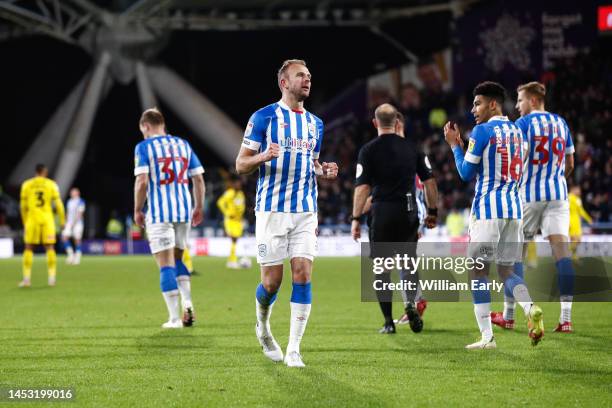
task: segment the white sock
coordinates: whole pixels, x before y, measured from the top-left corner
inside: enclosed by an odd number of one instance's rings
[[[190,277],[187,275],[182,275],[177,277],[177,281],[178,287],[182,301],[183,307],[186,308],[193,308],[191,297],[191,292]]]
[[[515,302],[514,298],[507,297],[505,296],[504,308],[503,315],[504,320],[514,320]]]
[[[510,298],[508,298],[504,303],[504,320],[514,320],[514,308],[515,304],[514,299],[510,300]]]
[[[482,303],[474,305],[474,312],[483,340],[488,341],[492,339],[493,335],[490,314],[490,303]]]
[[[560,298],[561,310],[559,321],[561,323],[567,322],[571,322],[571,313],[573,296],[567,295],[565,296],[561,296]]]
[[[66,248],[66,252],[68,257],[72,257],[74,253],[74,252],[73,248],[70,246]]]
[[[311,309],[311,304],[303,304],[290,302],[291,310],[290,331],[289,342],[287,348],[287,353],[295,351],[299,353],[300,349],[300,343],[306,328],[307,323]]]
[[[524,284],[517,284],[513,289],[513,295],[517,302],[523,309],[526,316],[528,316],[530,308],[533,304],[527,288]]]
[[[171,321],[175,321],[179,319],[179,291],[175,289],[167,292],[162,292],[169,314],[169,318]]]
[[[256,317],[260,328],[266,332],[270,332],[270,326],[269,321],[272,311],[274,303],[270,305],[266,306],[260,304],[256,297]]]

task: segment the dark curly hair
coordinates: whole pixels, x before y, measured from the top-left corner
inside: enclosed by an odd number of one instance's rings
[[[504,103],[506,96],[506,92],[503,86],[496,82],[488,81],[484,81],[476,86],[473,91],[473,96],[481,95],[495,100],[500,106]]]

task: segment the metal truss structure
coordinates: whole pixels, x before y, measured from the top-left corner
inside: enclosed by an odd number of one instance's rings
[[[9,178],[9,184],[18,186],[37,162],[46,162],[64,195],[74,181],[85,151],[97,109],[114,84],[127,84],[136,79],[142,110],[155,106],[158,97],[206,144],[228,164],[233,163],[242,135],[241,129],[224,113],[190,84],[169,68],[151,63],[167,43],[170,33],[175,30],[209,30],[226,31],[279,29],[293,27],[365,27],[392,44],[410,60],[416,61],[416,56],[379,28],[384,21],[440,11],[449,11],[456,15],[479,0],[429,1],[415,0],[371,1],[245,0],[155,0],[123,1],[127,6],[124,10],[110,11],[89,0],[0,0],[0,41],[30,35],[45,35],[86,50],[94,58],[94,66],[76,85],[52,115]]]

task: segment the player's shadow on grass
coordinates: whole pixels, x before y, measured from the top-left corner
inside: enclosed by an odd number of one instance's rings
[[[214,344],[213,336],[192,330],[188,329],[180,330],[167,330],[161,331],[150,336],[142,337],[137,337],[136,342],[137,348],[142,351],[149,351],[153,349],[166,349],[170,351],[177,352],[188,349],[210,349]]]
[[[311,366],[301,369],[289,368],[281,364],[271,364],[266,360],[268,366],[267,373],[275,384],[278,392],[270,393],[272,400],[270,406],[296,407],[307,406],[322,406],[333,407],[346,406],[349,401],[359,401],[359,407],[384,407],[389,405],[382,402],[381,398],[373,395],[362,388],[352,387],[331,377],[324,369]],[[328,368],[332,370],[337,368]]]

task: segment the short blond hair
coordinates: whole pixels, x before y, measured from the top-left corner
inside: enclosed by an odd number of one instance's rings
[[[298,59],[289,59],[284,61],[278,71],[277,75],[278,85],[282,93],[281,80],[283,76],[285,76],[286,72],[291,65],[296,64],[302,65],[307,68],[306,62],[304,60]]]
[[[152,126],[165,126],[165,121],[164,117],[160,111],[155,106],[154,108],[148,109],[143,112],[140,119],[139,124],[142,125],[146,123]]]
[[[533,81],[528,83],[524,84],[518,86],[517,93],[523,91],[531,96],[535,97],[544,103],[546,93],[546,89],[545,85],[537,81]]]

